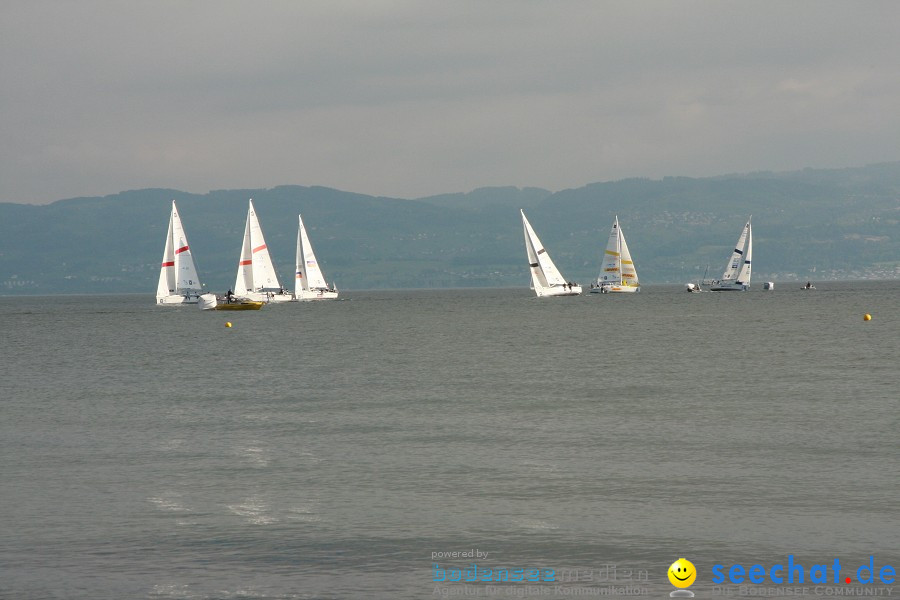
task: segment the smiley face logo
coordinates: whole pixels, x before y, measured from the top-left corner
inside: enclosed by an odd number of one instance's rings
[[[697,572],[693,564],[684,558],[678,558],[670,567],[667,574],[670,581],[675,587],[682,588],[689,587],[695,580]]]

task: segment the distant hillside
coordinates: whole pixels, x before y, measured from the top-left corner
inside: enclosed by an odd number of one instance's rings
[[[233,285],[249,197],[253,199],[279,274],[287,287],[292,283],[297,214],[302,213],[327,278],[343,289],[494,286],[528,286],[528,274],[518,208],[522,207],[565,276],[585,284],[596,276],[614,215],[619,216],[643,283],[681,283],[701,276],[708,263],[711,275],[719,275],[746,218],[754,215],[754,280],[900,278],[900,162],[857,168],[732,175],[710,178],[633,179],[593,184],[556,193],[534,188],[489,188],[412,200],[368,196],[320,187],[283,186],[265,190],[222,190],[199,195],[164,189],[133,190],[106,197],[64,199],[46,206],[0,203],[0,294],[155,292],[171,200],[176,200],[202,279],[209,290],[222,291]]]

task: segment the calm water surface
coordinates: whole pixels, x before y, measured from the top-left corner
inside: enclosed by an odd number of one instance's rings
[[[710,598],[712,565],[785,563],[791,553],[802,564],[883,565],[900,566],[898,399],[900,352],[900,282],[821,284],[816,292],[783,283],[773,292],[686,294],[677,286],[646,287],[641,294],[535,299],[528,290],[346,292],[338,302],[268,306],[258,312],[228,314],[153,305],[152,296],[0,298],[0,417],[0,598],[426,598],[465,592],[498,599],[516,591],[538,597],[569,597],[637,583],[643,597],[668,598],[667,567],[683,555],[700,570],[693,591]],[[570,573],[564,587],[510,584],[493,593],[484,585],[436,584],[434,567],[463,570],[475,562],[479,568],[538,568]],[[433,558],[433,552],[487,551],[487,558]]]

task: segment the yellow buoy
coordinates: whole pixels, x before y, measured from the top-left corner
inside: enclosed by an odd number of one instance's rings
[[[226,322],[225,325],[226,328],[230,328],[232,327],[232,323],[230,322]]]
[[[872,318],[871,314],[866,313],[863,318],[864,318],[864,321],[870,321]]]

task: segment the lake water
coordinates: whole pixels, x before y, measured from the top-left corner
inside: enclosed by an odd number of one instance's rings
[[[154,306],[152,296],[0,297],[0,410],[0,598],[366,598],[631,596],[668,598],[668,565],[683,555],[700,573],[691,589],[701,598],[724,593],[713,585],[713,566],[786,564],[789,555],[808,570],[838,560],[856,588],[859,565],[900,567],[898,401],[900,382],[900,282],[825,283],[808,292],[786,283],[771,292],[686,294],[680,286],[648,286],[639,294],[536,299],[528,289],[344,292],[340,301],[268,306],[257,312],[226,313]],[[448,583],[474,564],[480,570],[551,569],[554,583]],[[480,556],[436,554],[473,550]]]

